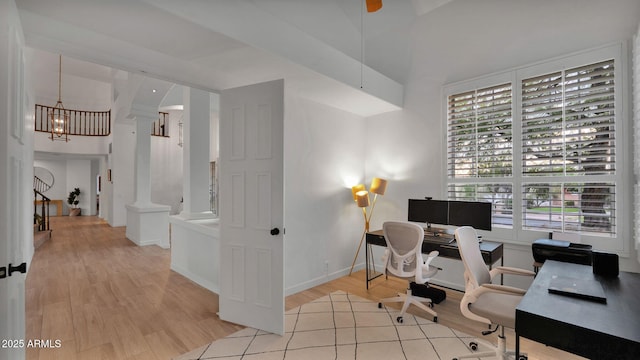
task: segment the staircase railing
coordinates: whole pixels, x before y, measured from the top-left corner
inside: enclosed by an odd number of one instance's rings
[[[96,136],[108,136],[111,132],[111,111],[89,111],[65,109],[64,111],[69,115],[69,120],[67,126],[67,135],[73,135]],[[48,117],[49,112],[53,111],[54,107],[37,104],[35,106],[35,131],[46,132],[51,132],[51,122]]]
[[[150,135],[154,136],[169,137],[169,133],[168,129],[169,125],[169,113],[163,112],[159,112],[159,118],[153,123],[152,134]]]
[[[38,224],[37,223],[36,219],[38,215],[40,215],[41,219],[40,223],[37,230],[43,231],[50,230],[50,203],[51,199],[50,199],[36,189],[34,189],[34,199],[35,197],[34,206],[34,225]],[[41,206],[41,210],[40,214],[38,214],[37,208],[40,201]],[[37,197],[40,196],[40,199]]]
[[[41,179],[37,176],[34,175],[34,185],[33,183],[34,190],[36,190],[42,193],[50,189],[51,187],[52,186]]]

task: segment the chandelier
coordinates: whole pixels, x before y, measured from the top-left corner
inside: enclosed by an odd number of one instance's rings
[[[50,133],[51,131],[50,139],[53,141],[63,141],[68,142],[69,140],[68,136],[69,130],[69,112],[64,107],[61,101],[61,55],[59,55],[58,100],[56,104],[48,113],[50,124]]]

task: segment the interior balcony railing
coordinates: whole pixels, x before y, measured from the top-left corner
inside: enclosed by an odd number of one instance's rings
[[[50,204],[51,200],[39,191],[34,188],[34,225],[38,225],[38,231],[45,231],[50,230]],[[38,211],[38,205],[42,206],[39,213]]]
[[[111,132],[111,111],[89,111],[65,109],[64,111],[68,114],[69,118],[66,131],[67,135],[100,136],[108,136]],[[37,104],[35,106],[35,131],[52,133],[52,123],[48,115],[54,111],[54,107]]]
[[[159,119],[154,122],[151,135],[154,136],[169,137],[169,113],[163,112],[159,112]]]

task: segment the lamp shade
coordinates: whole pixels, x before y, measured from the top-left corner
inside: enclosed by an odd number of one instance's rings
[[[366,0],[366,4],[367,12],[372,13],[370,12],[375,12],[382,8],[382,0]]]
[[[359,191],[363,191],[366,190],[365,185],[363,184],[359,184],[352,187],[352,193],[354,201],[357,201],[357,197],[356,195]]]
[[[357,206],[361,208],[369,206],[369,195],[367,191],[365,190],[361,190],[356,193],[356,198]]]
[[[384,195],[387,185],[387,180],[386,180],[379,178],[373,178],[372,181],[370,189],[371,192],[380,195]]]

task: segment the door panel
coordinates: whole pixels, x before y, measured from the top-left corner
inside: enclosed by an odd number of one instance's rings
[[[24,263],[29,265],[33,252],[32,217],[33,191],[31,187],[33,172],[33,134],[26,131],[25,118],[28,113],[28,99],[24,82],[25,76],[24,42],[18,14],[14,1],[0,1],[0,65],[0,167],[2,174],[0,178],[0,340],[4,341],[0,350],[0,360],[13,359],[23,359],[25,355],[25,345],[18,342],[25,339],[25,275],[16,269],[27,269],[18,265]]]
[[[230,126],[231,132],[230,136],[231,144],[230,143],[231,152],[229,160],[245,160],[245,115],[244,106],[239,106],[232,109],[231,122]]]
[[[231,210],[231,217],[229,225],[238,228],[244,228],[245,224],[245,215],[246,211],[245,206],[245,178],[244,173],[234,173],[230,174],[231,182],[230,180]]]
[[[244,279],[245,269],[245,247],[236,245],[234,246],[228,246],[231,253],[231,262],[230,266],[231,268],[231,275],[233,280],[231,283],[232,287],[229,296],[231,300],[241,302],[245,301],[245,283]]]
[[[256,212],[256,219],[255,223],[256,229],[266,230],[270,230],[272,222],[270,210],[272,206],[271,197],[271,173],[258,173],[256,176],[257,186],[256,191],[257,195],[256,197],[257,203],[255,208]]]
[[[284,333],[284,312],[283,231],[272,236],[271,229],[283,227],[283,121],[284,83],[280,80],[227,90],[221,92],[220,143],[220,213],[221,263],[220,319],[279,334]]]

